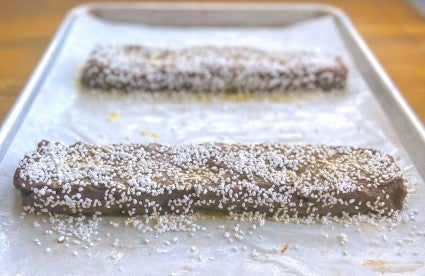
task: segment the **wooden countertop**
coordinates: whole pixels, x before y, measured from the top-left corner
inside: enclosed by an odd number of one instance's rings
[[[313,1],[308,2],[319,2],[333,5],[340,8],[346,12],[365,39],[371,49],[421,120],[425,123],[425,18],[421,17],[407,2],[394,0],[379,0],[375,1],[361,0],[354,1],[338,0]],[[0,123],[4,118],[43,54],[49,42],[69,9],[87,1],[75,0],[60,1],[48,0],[29,1],[21,0],[0,0]],[[284,3],[288,1],[271,1]]]

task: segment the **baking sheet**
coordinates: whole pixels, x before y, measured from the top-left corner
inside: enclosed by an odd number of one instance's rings
[[[263,28],[225,28],[165,27],[112,23],[85,14],[75,21],[49,75],[0,166],[1,179],[4,185],[0,186],[0,271],[25,274],[56,272],[71,273],[96,273],[101,272],[201,274],[212,273],[280,274],[284,272],[298,274],[328,273],[403,272],[424,273],[425,218],[422,211],[424,204],[419,198],[425,193],[423,180],[418,176],[400,142],[352,61],[332,18],[324,17],[283,27]],[[44,217],[21,216],[20,197],[12,185],[12,175],[20,158],[42,139],[72,143],[78,140],[90,143],[105,144],[120,142],[133,142],[184,143],[214,141],[235,142],[265,142],[342,144],[377,148],[394,155],[410,181],[407,211],[400,217],[401,223],[381,222],[373,227],[370,223],[337,223],[308,225],[292,223],[287,224],[267,222],[261,227],[258,223],[247,223],[216,219],[196,219],[193,236],[187,232],[147,233],[125,225],[123,218],[107,217],[80,230],[93,231],[89,241],[71,238],[65,243],[58,243],[57,223],[43,222]],[[149,46],[177,48],[208,43],[215,45],[246,45],[275,50],[311,49],[341,54],[350,68],[348,90],[342,93],[294,95],[244,98],[179,96],[175,97],[132,97],[85,92],[78,88],[76,78],[78,70],[92,48],[97,44],[140,43]],[[240,241],[235,234],[244,237]]]

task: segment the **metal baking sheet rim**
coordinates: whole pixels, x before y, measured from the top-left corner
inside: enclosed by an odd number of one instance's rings
[[[154,3],[148,2],[146,3],[91,3],[78,6],[72,9],[60,26],[42,58],[21,92],[0,128],[0,161],[2,160],[40,89],[73,24],[78,17],[88,13],[95,14],[100,11],[112,12],[131,8],[132,12],[139,10],[160,11],[184,11],[197,12],[218,10],[231,11],[245,11],[282,12],[295,11],[318,12],[332,16],[336,21],[345,42],[356,63],[381,106],[421,176],[425,179],[425,128],[417,117],[367,46],[344,12],[331,6],[320,4],[265,4],[239,3],[235,4],[215,3]]]

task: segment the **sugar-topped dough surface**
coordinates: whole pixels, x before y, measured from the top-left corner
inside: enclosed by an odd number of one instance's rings
[[[199,46],[180,49],[164,49],[139,45],[99,45],[91,53],[84,66],[81,76],[81,81],[86,87],[104,90],[114,90],[127,92],[138,91],[171,91],[180,92],[184,91],[205,92],[272,92],[276,91],[319,90],[327,91],[345,88],[347,74],[347,68],[342,61],[341,57],[327,53],[318,53],[311,51],[268,51],[253,47],[243,46],[230,46],[224,47],[210,46]]]
[[[33,153],[26,156],[21,162],[15,176],[15,186],[22,191],[25,210],[73,214],[78,213],[91,214],[99,212],[104,214],[121,213],[130,215],[163,213],[188,214],[198,211],[208,211],[233,215],[247,213],[282,219],[293,217],[347,216],[360,214],[389,215],[402,208],[406,191],[400,170],[391,156],[375,150],[341,146],[309,145],[303,146],[274,143],[252,144],[235,144],[213,143],[180,145],[142,144],[120,144],[101,146],[79,143],[69,146],[57,143],[43,141]]]

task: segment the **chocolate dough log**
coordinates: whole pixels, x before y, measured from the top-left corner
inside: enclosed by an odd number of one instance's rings
[[[113,90],[127,92],[137,91],[148,92],[164,91],[221,92],[261,92],[311,90],[319,90],[326,91],[344,88],[346,83],[347,69],[340,57],[324,53],[306,52],[271,52],[249,47],[224,47],[202,46],[172,50],[145,47],[138,45],[126,45],[122,46],[99,46],[93,50],[82,70],[81,82],[85,87],[109,91]]]
[[[104,214],[185,214],[195,212],[208,212],[230,214],[248,213],[273,217],[340,216],[362,214],[389,215],[402,208],[406,192],[401,172],[391,156],[375,150],[342,146],[265,144],[228,144],[216,143],[168,146],[157,144],[120,144],[101,146],[78,143],[68,146],[58,143],[42,141],[36,150],[24,157],[15,173],[14,184],[21,192],[25,210],[69,214],[91,214],[98,211]]]

